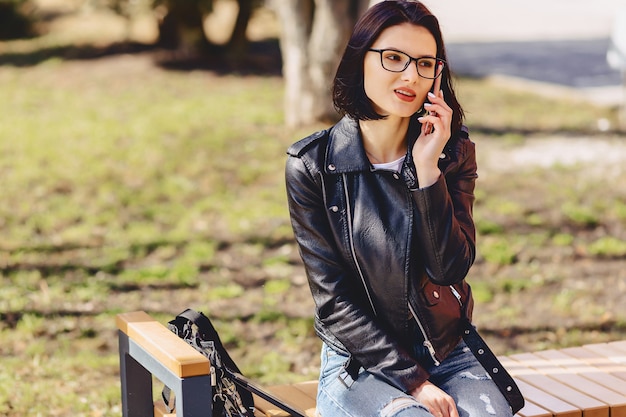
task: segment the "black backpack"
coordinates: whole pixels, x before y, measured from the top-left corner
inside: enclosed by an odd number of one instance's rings
[[[191,309],[186,309],[167,324],[169,329],[209,359],[211,367],[211,381],[213,398],[212,403],[213,417],[254,417],[254,406],[253,393],[275,405],[295,417],[305,417],[304,413],[286,404],[248,379],[244,377],[224,347],[215,328],[208,317],[201,312],[197,312]],[[170,400],[171,390],[165,385],[162,394],[163,400],[170,413],[175,409],[174,401]]]

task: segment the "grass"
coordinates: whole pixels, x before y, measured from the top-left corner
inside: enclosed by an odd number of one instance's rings
[[[244,372],[264,383],[316,377],[319,344],[312,331],[312,303],[291,234],[283,186],[284,151],[290,142],[322,126],[314,126],[298,131],[285,131],[281,115],[283,83],[279,77],[223,75],[200,71],[184,72],[166,71],[152,65],[149,55],[78,62],[52,58],[29,67],[0,66],[0,176],[4,179],[0,207],[0,416],[120,416],[120,406],[115,313],[143,309],[164,323],[188,306],[209,313]],[[535,296],[538,289],[555,289],[551,314],[575,314],[585,299],[581,290],[559,288],[570,278],[550,266],[553,259],[624,259],[626,191],[620,186],[599,187],[597,178],[583,178],[574,167],[560,167],[514,175],[480,177],[475,216],[480,236],[474,288],[478,302],[498,312],[483,322],[489,329],[518,324],[525,305],[502,304],[509,297]],[[479,146],[519,146],[529,133],[590,132],[599,117],[613,118],[614,111],[516,92],[486,81],[461,79],[458,86]],[[589,332],[565,332],[558,344],[589,340]],[[600,299],[586,305],[593,314],[608,314]],[[37,39],[10,46],[37,52]],[[623,335],[626,316],[616,315],[614,328]]]
[[[527,133],[535,131],[552,132],[597,132],[598,120],[603,119],[609,120],[612,126],[617,126],[617,113],[614,109],[608,112],[606,108],[594,106],[574,100],[539,97],[532,91],[508,88],[505,82],[496,80],[492,81],[464,79],[457,86],[457,92],[466,111],[468,123],[474,129],[478,128],[501,135],[502,140],[512,144],[523,142],[524,137]]]

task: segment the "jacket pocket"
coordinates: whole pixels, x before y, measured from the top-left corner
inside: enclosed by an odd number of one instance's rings
[[[426,332],[426,336],[430,341],[435,349],[437,360],[442,361],[457,345],[461,339],[462,320],[465,315],[471,320],[471,316],[473,308],[473,301],[469,285],[464,281],[454,286],[454,290],[449,286],[441,286],[428,281],[419,292],[419,301],[416,307],[416,313]],[[462,298],[457,298],[455,292]]]

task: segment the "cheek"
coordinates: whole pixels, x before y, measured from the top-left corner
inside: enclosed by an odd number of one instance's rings
[[[426,87],[422,89],[420,89],[417,93],[418,100],[421,104],[422,103],[428,102],[427,95],[430,90],[430,88]]]
[[[365,59],[363,65],[363,84],[366,95],[372,100],[374,100],[390,88],[397,76],[397,74],[384,70],[381,66],[378,54],[368,54]]]
[[[381,84],[376,80],[376,70],[370,66],[366,60],[364,67],[363,76],[363,84],[366,95],[370,98],[372,98],[372,94],[374,94],[376,87]]]
[[[428,102],[427,95],[432,89],[433,85],[433,81],[425,79],[422,79],[420,84],[416,92],[417,97],[420,103]]]
[[[368,76],[364,77],[363,87],[364,87],[365,94],[368,98],[372,99],[376,94],[375,90],[376,90],[377,83],[372,82]]]

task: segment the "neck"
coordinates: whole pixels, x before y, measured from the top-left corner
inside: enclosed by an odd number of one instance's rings
[[[406,143],[405,138],[409,123],[409,118],[403,118],[401,119],[367,120],[359,121],[362,138],[365,151],[371,163],[379,164],[396,161],[406,154]]]

